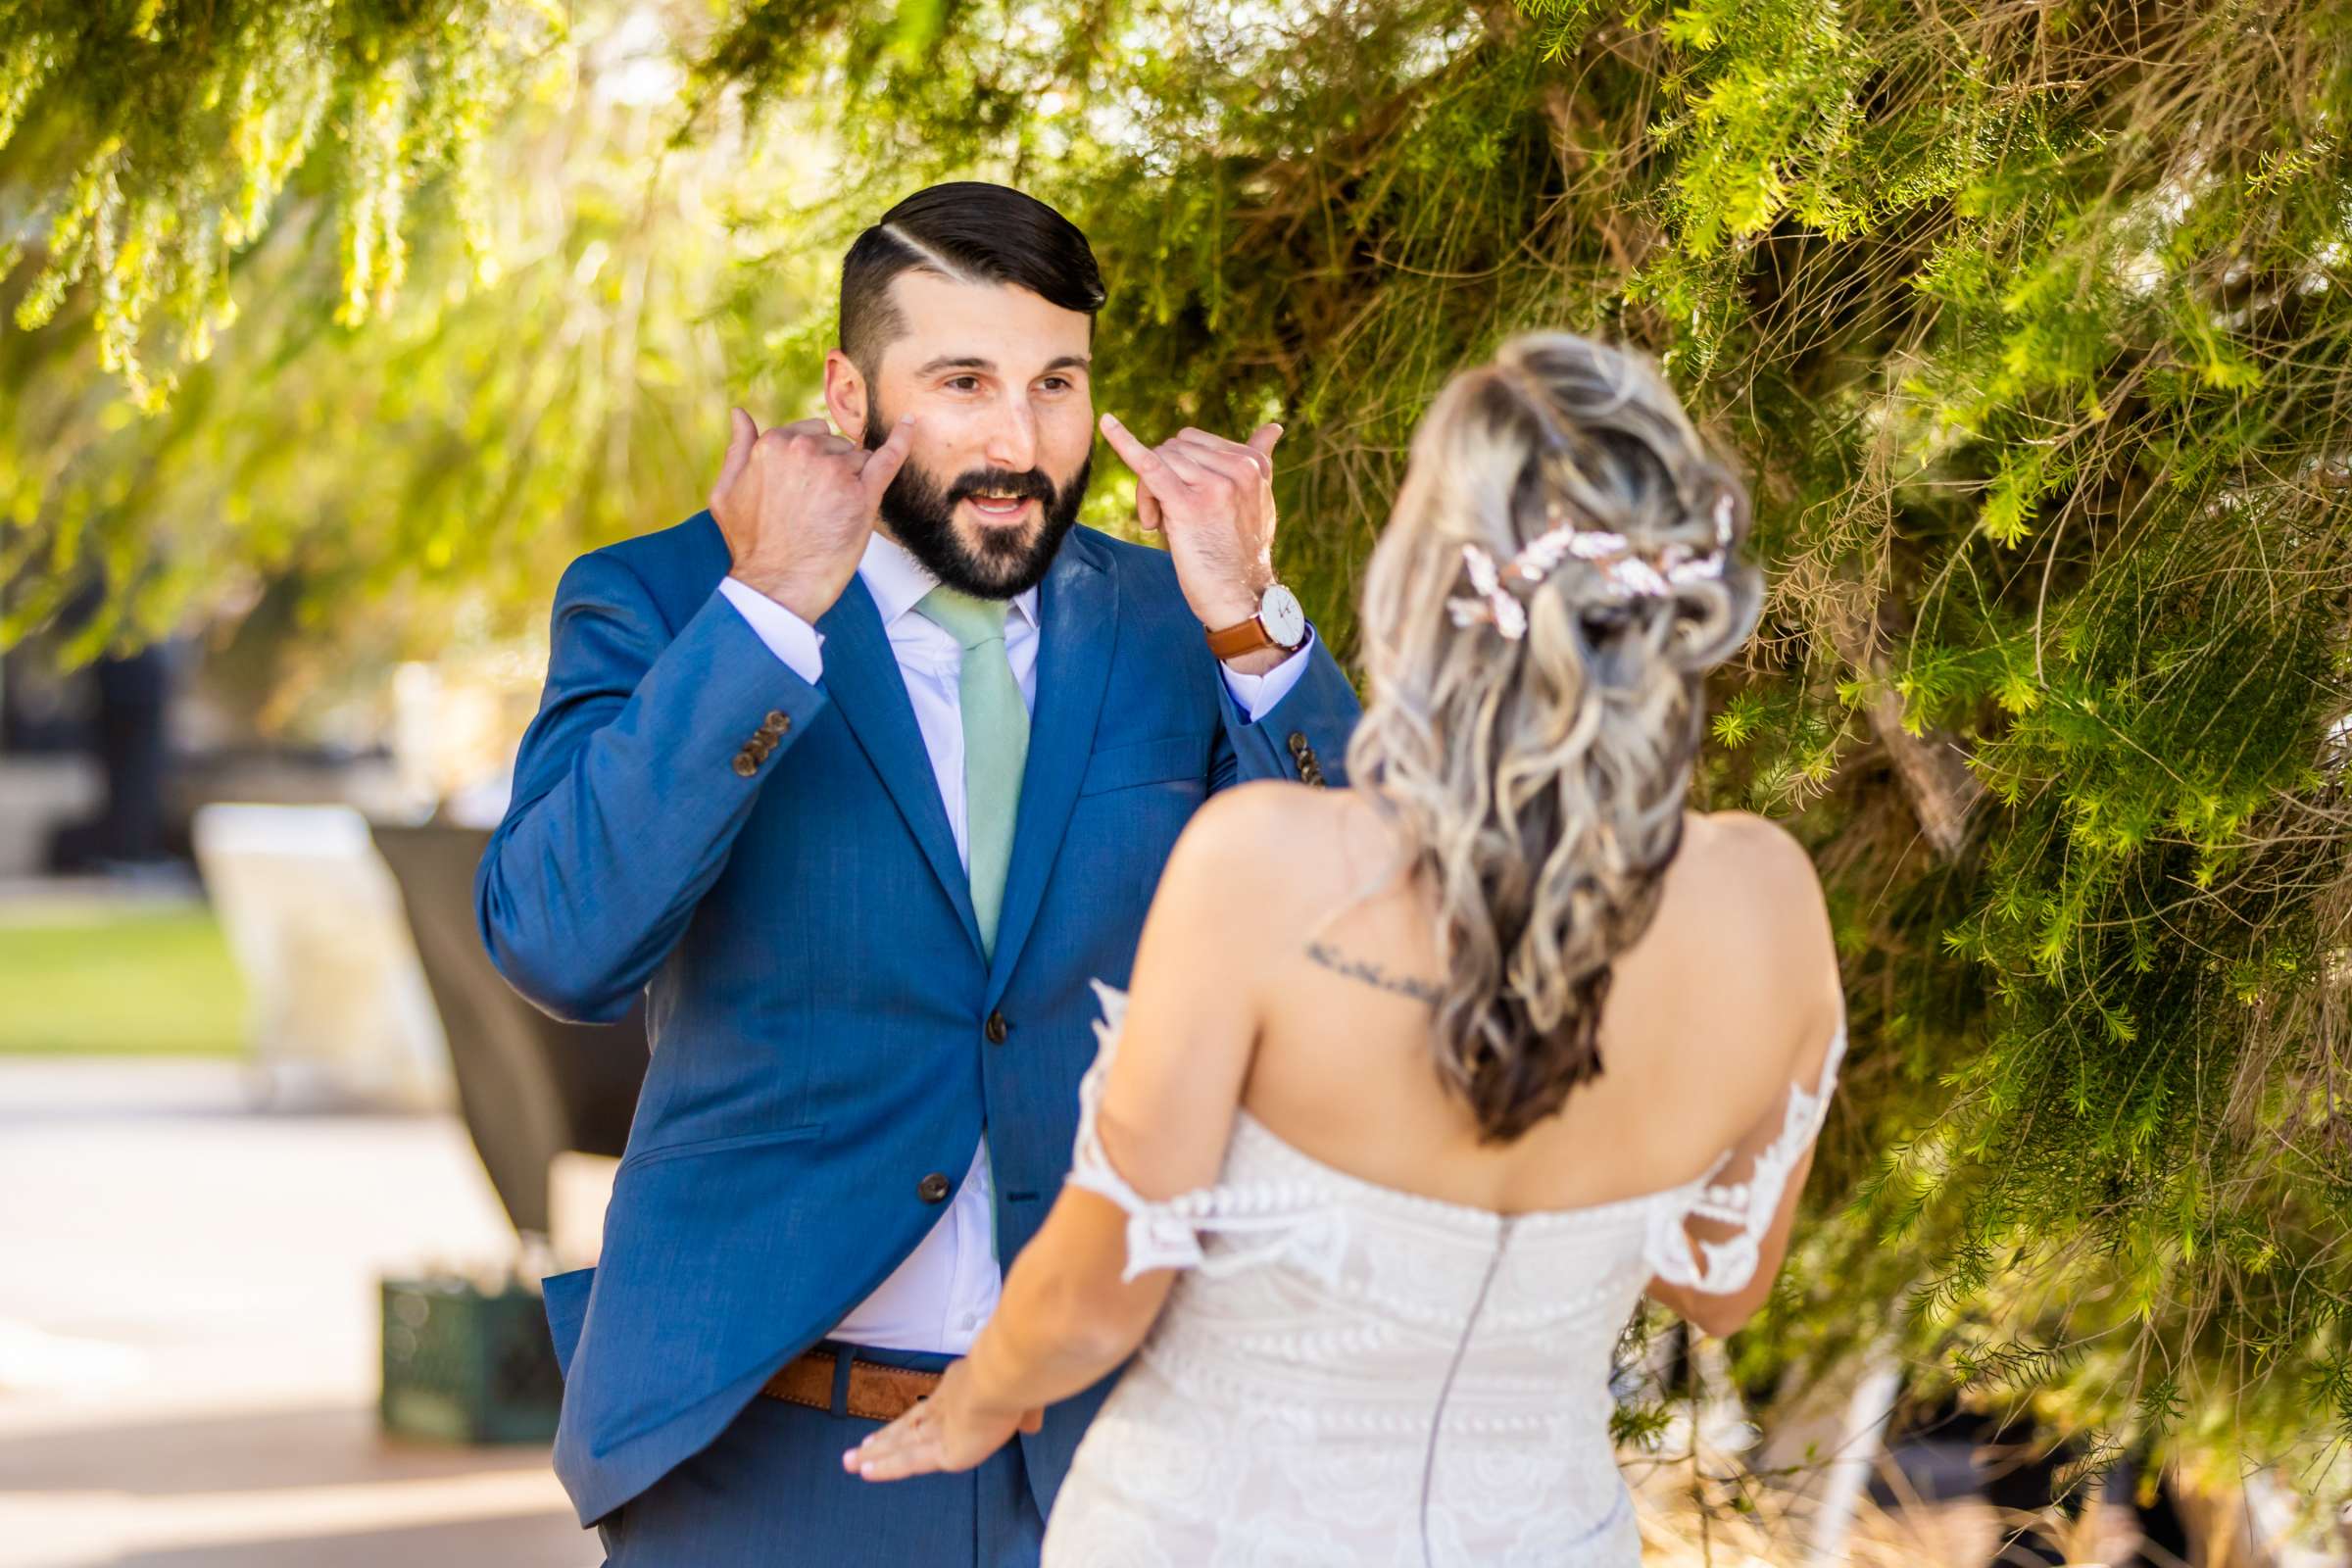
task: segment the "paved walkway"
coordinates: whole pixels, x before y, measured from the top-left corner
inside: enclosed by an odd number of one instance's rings
[[[213,1061],[102,1061],[0,1058],[0,1568],[67,1568],[119,1563],[150,1568],[593,1568],[595,1541],[576,1529],[540,1448],[452,1449],[387,1444],[373,1429],[377,1374],[376,1279],[384,1271],[502,1261],[512,1237],[463,1131],[452,1118],[276,1114],[252,1111],[240,1068]]]

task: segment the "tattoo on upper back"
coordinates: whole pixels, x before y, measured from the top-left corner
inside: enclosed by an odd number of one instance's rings
[[[1388,992],[1433,1005],[1441,999],[1441,988],[1433,982],[1410,977],[1392,976],[1380,965],[1348,956],[1321,942],[1310,942],[1305,951],[1310,960],[1339,974]]]

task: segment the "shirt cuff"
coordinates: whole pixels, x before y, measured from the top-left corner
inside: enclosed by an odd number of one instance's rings
[[[775,657],[812,687],[822,674],[821,647],[823,638],[812,626],[769,597],[737,578],[728,575],[719,585],[719,590]]]
[[[1251,723],[1255,723],[1281,704],[1301,678],[1316,642],[1315,632],[1310,625],[1306,641],[1280,664],[1261,674],[1243,673],[1220,662],[1219,666],[1229,692]]]

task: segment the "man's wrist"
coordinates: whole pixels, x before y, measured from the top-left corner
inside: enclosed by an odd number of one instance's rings
[[[1214,631],[1239,624],[1258,614],[1264,593],[1277,579],[1270,566],[1250,573],[1224,587],[1207,607],[1202,618],[1206,630]]]
[[[1237,674],[1255,677],[1266,675],[1296,655],[1297,650],[1285,649],[1277,645],[1235,656],[1221,662],[1225,668]]]
[[[1258,676],[1278,666],[1306,643],[1311,634],[1295,595],[1280,585],[1268,566],[1246,598],[1239,590],[1219,597],[1211,615],[1204,617],[1204,631],[1210,648],[1230,672]]]
[[[824,594],[822,585],[811,584],[805,579],[781,573],[748,570],[739,564],[730,575],[811,625],[833,607],[839,596],[838,588],[829,597]]]

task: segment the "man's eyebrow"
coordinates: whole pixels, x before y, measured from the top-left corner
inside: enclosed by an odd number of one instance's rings
[[[994,361],[978,356],[945,356],[933,360],[918,368],[914,373],[919,376],[926,376],[950,369],[974,370],[994,372],[997,368]],[[1048,363],[1039,373],[1046,373],[1068,368],[1091,369],[1091,360],[1087,355],[1062,355]]]

